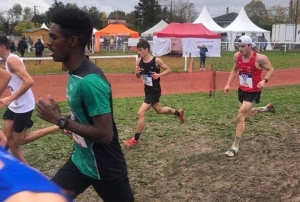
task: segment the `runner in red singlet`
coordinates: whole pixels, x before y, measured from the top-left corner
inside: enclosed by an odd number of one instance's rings
[[[229,77],[226,85],[224,89],[226,93],[229,89],[230,85],[234,78],[237,73],[239,74],[239,81],[238,98],[240,106],[237,116],[237,122],[236,133],[234,142],[229,150],[225,154],[226,156],[231,157],[235,156],[238,153],[240,141],[245,129],[245,123],[246,119],[256,115],[261,112],[270,112],[275,113],[274,105],[270,103],[263,107],[253,107],[255,103],[260,103],[260,96],[261,92],[265,85],[271,77],[274,71],[273,67],[267,57],[252,50],[252,45],[253,45],[251,37],[244,35],[238,39],[239,52],[234,54],[234,64]],[[261,78],[262,70],[266,70],[267,71],[264,77],[265,78]]]

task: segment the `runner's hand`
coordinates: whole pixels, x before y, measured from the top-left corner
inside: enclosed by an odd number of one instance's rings
[[[228,84],[226,84],[225,88],[224,86],[224,91],[225,93],[229,91],[230,85]]]
[[[37,104],[36,105],[37,115],[44,120],[51,123],[56,124],[61,116],[62,116],[60,109],[58,105],[53,98],[49,95],[48,98],[49,102],[47,104],[41,97],[39,100]]]
[[[11,104],[12,100],[11,101],[10,97],[5,97],[1,99],[0,98],[0,102],[5,105],[7,106]]]
[[[263,89],[265,84],[265,80],[261,80],[257,85],[258,88]]]
[[[151,75],[153,79],[153,80],[157,80],[160,76],[160,74],[158,74],[155,72],[151,72],[152,75]]]
[[[135,75],[139,78],[140,78],[142,70],[139,66],[136,66]]]
[[[64,129],[63,130],[62,128],[61,133],[72,139],[72,132],[68,130]]]

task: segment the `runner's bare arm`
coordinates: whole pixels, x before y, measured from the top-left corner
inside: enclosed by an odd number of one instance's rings
[[[140,66],[139,65],[141,58],[138,58],[136,63],[135,76],[138,78],[142,77],[141,76],[140,72],[141,72]]]
[[[171,71],[168,65],[165,64],[162,59],[158,58],[156,58],[156,66],[162,69],[164,71],[160,73],[159,76],[160,77],[164,76],[170,73]]]
[[[258,61],[259,65],[261,68],[266,70],[267,72],[262,80],[258,83],[257,87],[259,88],[263,88],[264,86],[271,77],[274,71],[274,69],[267,57],[264,55],[258,54],[257,59],[257,63]]]
[[[234,62],[233,67],[231,71],[227,82],[225,86],[224,90],[226,93],[229,89],[232,82],[235,77],[236,73],[237,73],[238,69],[236,64],[238,55],[240,53],[235,53],[233,58],[234,60]]]
[[[19,60],[15,57],[11,57],[8,61],[9,70],[13,73],[17,75],[23,82],[23,83],[18,91],[14,92],[10,97],[10,101],[12,101],[24,94],[29,88],[33,86],[34,82],[32,78],[28,73],[24,67],[20,60]]]
[[[259,54],[258,57],[258,61],[262,69],[266,70],[267,72],[264,78],[266,79],[270,79],[274,71],[274,69],[268,58],[264,55]]]
[[[10,82],[11,77],[10,73],[5,70],[1,68],[0,69],[0,95],[2,95],[5,90],[8,86],[9,80]]]

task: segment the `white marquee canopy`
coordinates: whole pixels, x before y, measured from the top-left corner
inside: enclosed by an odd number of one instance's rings
[[[45,25],[45,24],[44,22],[40,28],[42,28],[48,30],[50,29]]]
[[[234,21],[224,29],[227,33],[229,44],[228,50],[233,51],[235,50],[234,45],[234,41],[238,33],[245,33],[245,34],[250,36],[252,32],[253,33],[263,33],[267,41],[268,41],[267,50],[271,50],[272,49],[270,43],[270,31],[265,30],[259,27],[252,22],[247,15],[243,7]]]
[[[226,32],[223,27],[219,26],[212,18],[209,13],[206,7],[207,6],[204,6],[200,14],[197,19],[193,22],[193,24],[202,23],[205,27],[211,31],[221,33]]]
[[[149,29],[142,33],[141,34],[142,37],[153,37],[153,33],[156,31],[158,31],[164,28],[169,24],[167,23],[163,20],[162,20],[155,25]]]

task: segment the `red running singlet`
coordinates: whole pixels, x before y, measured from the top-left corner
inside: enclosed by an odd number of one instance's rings
[[[261,81],[261,77],[262,69],[258,69],[255,65],[256,57],[257,52],[253,52],[253,55],[249,61],[250,62],[243,62],[242,57],[241,53],[240,55],[239,53],[236,64],[239,71],[239,88],[244,91],[249,92],[257,92],[261,91],[261,89],[257,87],[258,83]]]

